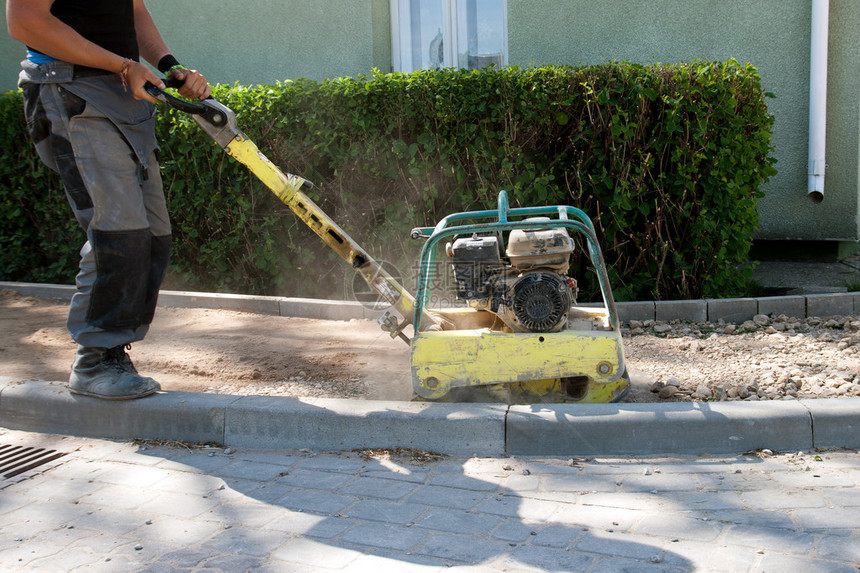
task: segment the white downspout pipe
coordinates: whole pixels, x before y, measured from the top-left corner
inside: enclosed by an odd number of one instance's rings
[[[810,63],[809,143],[808,170],[808,196],[813,203],[821,203],[824,197],[827,103],[828,32],[829,24],[829,0],[812,0]]]

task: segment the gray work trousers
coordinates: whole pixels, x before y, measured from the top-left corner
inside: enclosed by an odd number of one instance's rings
[[[170,226],[156,154],[154,107],[148,102],[135,100],[123,87],[118,75],[83,69],[61,62],[37,65],[25,60],[19,82],[24,94],[25,112],[30,133],[42,160],[60,174],[69,203],[88,240],[82,247],[75,292],[70,305],[67,326],[72,338],[82,346],[111,348],[143,339],[153,318],[158,292],[166,271],[171,241]]]

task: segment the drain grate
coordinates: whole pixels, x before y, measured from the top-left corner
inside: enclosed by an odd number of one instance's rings
[[[0,445],[0,488],[14,481],[18,481],[30,476],[29,472],[57,460],[67,454],[49,449],[20,446]]]

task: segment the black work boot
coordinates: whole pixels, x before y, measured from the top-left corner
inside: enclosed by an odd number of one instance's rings
[[[72,393],[109,400],[128,400],[148,396],[160,390],[160,385],[151,378],[139,376],[123,346],[119,346],[108,349],[97,347],[85,347],[79,345],[70,378],[69,388]]]

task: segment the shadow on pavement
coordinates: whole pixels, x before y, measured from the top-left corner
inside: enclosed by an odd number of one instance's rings
[[[217,522],[221,528],[200,545],[200,549],[223,552],[219,559],[233,559],[250,568],[280,562],[306,568],[408,571],[463,566],[482,566],[494,570],[536,569],[550,571],[586,571],[598,564],[610,571],[649,564],[662,571],[689,571],[693,566],[687,559],[660,545],[659,538],[645,536],[650,511],[613,507],[581,503],[586,496],[616,491],[615,477],[583,476],[577,463],[535,463],[499,458],[444,459],[425,452],[406,450],[317,454],[252,451],[225,454],[223,448],[197,449],[183,453],[169,448],[143,446],[140,454],[166,458],[156,466],[198,475],[194,493],[204,497],[211,507],[195,519]],[[201,562],[212,556],[200,554]]]

